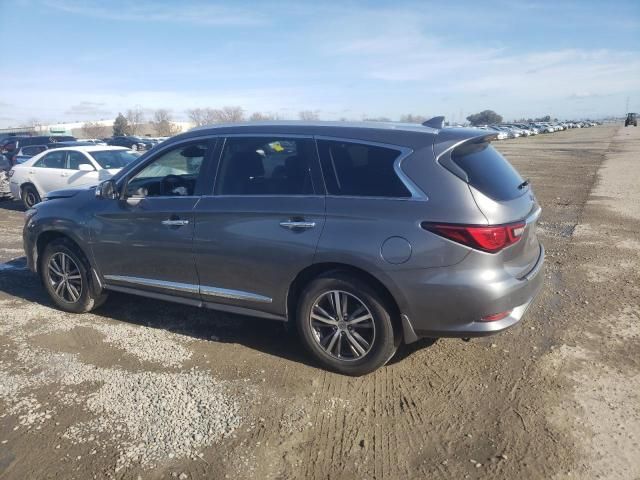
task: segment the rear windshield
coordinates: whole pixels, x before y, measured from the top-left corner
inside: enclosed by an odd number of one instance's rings
[[[522,178],[506,159],[488,143],[477,143],[473,144],[466,144],[455,149],[452,155],[453,161],[467,174],[469,184],[484,194],[495,200],[502,201],[515,199],[523,194],[526,190],[517,188],[524,182]]]
[[[119,169],[124,167],[139,157],[139,154],[125,150],[112,150],[108,151],[94,151],[89,153],[98,163],[103,169]]]

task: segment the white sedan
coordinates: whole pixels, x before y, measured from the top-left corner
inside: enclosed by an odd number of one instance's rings
[[[100,182],[110,178],[130,162],[138,158],[139,154],[123,147],[99,146],[80,146],[51,149],[37,155],[25,162],[14,166],[9,173],[10,187],[13,198],[22,200],[26,208],[30,208],[41,200],[45,194],[51,191],[60,189],[96,185]]]

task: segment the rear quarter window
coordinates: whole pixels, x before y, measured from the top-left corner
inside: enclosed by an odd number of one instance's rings
[[[491,198],[498,201],[505,201],[514,199],[522,195],[526,191],[519,188],[523,181],[522,177],[504,157],[488,143],[474,143],[463,145],[455,149],[452,154],[452,161],[465,172],[468,178],[468,183],[479,191]]]
[[[369,144],[345,141],[318,140],[318,150],[320,154],[323,173],[327,189],[329,195],[372,197],[406,198],[411,197],[411,193],[397,175],[394,168],[394,163],[401,154],[399,150]]]

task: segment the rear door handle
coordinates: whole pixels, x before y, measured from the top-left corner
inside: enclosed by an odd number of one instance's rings
[[[162,225],[169,226],[181,226],[188,225],[190,220],[173,219],[162,220]]]
[[[287,228],[292,230],[297,229],[309,229],[314,228],[316,224],[315,222],[301,221],[295,221],[289,220],[291,221],[286,221],[280,222],[280,227]]]

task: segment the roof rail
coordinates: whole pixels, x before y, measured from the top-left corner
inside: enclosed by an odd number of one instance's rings
[[[442,129],[444,126],[444,121],[445,117],[443,116],[436,116],[422,123],[422,125],[436,129]]]

